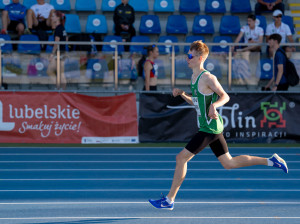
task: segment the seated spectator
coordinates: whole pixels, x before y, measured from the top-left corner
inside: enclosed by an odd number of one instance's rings
[[[25,28],[25,23],[26,7],[19,3],[19,0],[12,0],[12,3],[6,6],[5,7],[2,13],[2,27],[1,34],[7,34],[7,30],[17,32],[19,37],[20,36],[25,33],[24,32]]]
[[[52,29],[51,18],[53,12],[55,11],[53,6],[47,3],[45,3],[45,0],[37,0],[37,4],[33,5],[27,12],[27,23],[28,29],[26,29],[25,33],[30,34],[32,33],[32,29],[39,30],[50,30]]]
[[[239,34],[235,40],[234,43],[239,43],[239,42],[244,35],[244,43],[256,43],[261,44],[263,41],[263,37],[264,33],[263,29],[255,24],[256,18],[256,16],[251,14],[251,15],[248,16],[247,23],[248,25],[243,26]],[[244,46],[240,49],[235,50],[243,52],[247,51],[256,52],[258,51],[259,53],[261,50],[261,46]],[[234,46],[230,49],[233,51],[234,50]]]
[[[136,35],[136,32],[134,26],[133,28],[133,24],[135,20],[135,12],[132,6],[131,7],[128,3],[129,0],[122,0],[122,3],[115,8],[114,14],[113,18],[115,26],[115,35],[123,37],[123,41],[130,41],[132,37]]]
[[[261,15],[261,13],[267,11],[272,12],[277,9],[283,12],[284,12],[285,8],[284,3],[283,5],[282,0],[257,0],[257,2],[255,6],[255,15]]]
[[[268,44],[269,36],[275,33],[280,34],[282,38],[281,40],[281,44],[282,43],[288,42],[286,40],[288,39],[290,43],[294,43],[293,37],[290,29],[288,25],[282,22],[282,17],[283,13],[279,10],[275,10],[273,13],[274,22],[268,25],[266,29],[266,41]],[[269,47],[267,47],[267,53],[269,57],[272,57],[273,53],[271,48]],[[295,50],[294,46],[292,50],[295,51]]]

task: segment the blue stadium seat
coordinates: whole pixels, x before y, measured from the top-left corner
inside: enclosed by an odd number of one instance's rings
[[[174,4],[173,0],[155,0],[154,2],[153,11],[156,12],[174,12]]]
[[[81,33],[81,27],[79,17],[77,14],[66,14],[65,29],[68,34],[71,33]]]
[[[119,79],[123,79],[127,80],[128,79],[135,80],[137,77],[137,72],[136,67],[134,62],[135,61],[130,58],[125,58],[118,60],[118,77]]]
[[[144,45],[130,45],[130,52],[133,53],[147,54],[147,52],[145,48],[144,50]],[[150,38],[147,36],[133,36],[131,40],[131,42],[145,42],[150,43]]]
[[[169,34],[186,34],[188,33],[188,29],[186,19],[187,18],[183,15],[169,15],[168,18],[166,28],[166,33]]]
[[[224,0],[206,0],[205,9],[205,13],[226,13],[226,8]]]
[[[8,5],[12,3],[12,0],[0,0],[0,9],[4,9],[6,5]]]
[[[122,42],[122,38],[119,36],[111,35],[107,35],[106,37],[105,35],[103,42],[111,42],[112,44],[108,45],[103,45],[102,50],[104,52],[114,52],[117,45],[114,45],[113,43],[116,42]],[[124,52],[124,45],[118,45],[118,52],[119,54],[123,52]]]
[[[108,31],[107,23],[106,18],[104,15],[89,15],[87,19],[86,28],[86,33],[97,33],[106,34]]]
[[[186,37],[186,41],[184,42],[189,43],[191,43],[195,41],[202,40],[204,42],[205,42],[205,38],[202,36],[198,36],[194,35],[192,36],[188,36]],[[184,46],[184,52],[186,55],[189,50],[190,46],[190,45],[186,46]]]
[[[143,15],[141,18],[140,24],[139,31],[141,34],[160,34],[161,32],[161,27],[159,19],[160,18],[156,15]]]
[[[78,78],[76,79],[80,78],[80,67],[78,59],[70,58],[66,58],[64,62],[64,72],[65,78],[73,78],[71,79]]]
[[[260,59],[260,60],[257,66],[256,73],[256,77],[259,78],[261,79],[259,80],[270,80],[273,76],[273,60],[271,59]]]
[[[250,0],[233,0],[231,1],[231,5],[230,9],[231,13],[250,13],[252,11],[251,7]]]
[[[241,80],[245,81],[250,79],[251,78],[251,74],[250,65],[249,61],[244,59],[233,59],[232,62],[232,79]]]
[[[23,0],[23,5],[28,9],[30,9],[31,6],[37,4],[37,1],[35,0]]]
[[[31,59],[29,64],[27,68],[27,72],[28,76],[43,77],[47,77],[47,71],[49,63],[48,59],[40,57],[36,57],[36,58]]]
[[[231,43],[233,42],[231,37],[229,36],[215,36],[213,39],[213,43]],[[217,46],[217,45],[213,46],[212,47],[212,52],[229,52],[229,46],[221,45]]]
[[[12,49],[12,44],[6,43],[7,44],[1,43],[3,44],[0,44],[1,49],[3,53],[8,53],[12,52],[13,48]],[[6,34],[0,34],[0,40],[9,41],[11,40],[10,36]]]
[[[95,12],[96,10],[96,5],[95,0],[76,0],[75,6],[75,10],[78,11],[86,11]]]
[[[18,53],[35,54],[39,54],[41,52],[41,48],[40,44],[18,44]],[[39,41],[39,40],[38,36],[34,35],[21,35],[20,37],[20,41]]]
[[[188,64],[185,57],[180,56],[175,58],[175,75],[176,79],[186,79],[190,80],[193,72],[191,68],[188,67]]]
[[[53,5],[56,10],[63,11],[70,11],[71,9],[71,7],[70,0],[50,0],[50,4]]]
[[[198,13],[200,12],[200,8],[199,1],[197,0],[180,0],[179,7],[179,12],[185,12]]]
[[[256,15],[256,25],[262,28],[263,28],[265,34],[267,24],[266,21],[266,20],[265,16],[261,15]]]
[[[194,17],[194,20],[192,30],[193,34],[214,34],[215,31],[214,30],[213,20],[211,16],[209,15],[198,15]]]
[[[288,25],[289,26],[292,33],[293,34],[295,34],[295,30],[294,26],[293,17],[289,16],[283,15],[282,20],[282,22]]]
[[[235,34],[236,35],[240,33],[240,21],[238,16],[234,16],[227,15],[223,16],[222,16],[220,24],[219,33],[222,35],[231,35]]]
[[[112,12],[116,9],[114,8],[119,5],[120,3],[121,5],[121,0],[102,0],[101,9],[104,12],[109,11],[107,12]]]
[[[104,78],[109,71],[108,69],[108,65],[105,59],[89,59],[87,63],[86,77],[93,80],[96,79],[104,79]]]
[[[216,76],[216,77],[220,79],[221,77],[222,79],[222,74],[221,70],[220,61],[217,59],[212,59],[208,58],[204,63],[204,68],[212,74]]]
[[[172,45],[168,45],[168,43],[178,43],[178,40],[176,36],[160,36],[158,42],[161,43],[167,43],[164,45],[159,45],[158,47],[160,54],[167,54],[172,52]],[[179,53],[179,47],[177,46],[175,46],[175,53]]]
[[[134,8],[135,12],[147,12],[147,14],[149,10],[148,5],[148,0],[130,0],[129,3],[129,4]]]

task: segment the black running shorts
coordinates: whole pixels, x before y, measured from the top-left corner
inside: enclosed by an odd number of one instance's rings
[[[185,148],[192,153],[196,155],[197,154],[201,151],[207,146],[209,145],[211,149],[214,153],[216,157],[218,157],[228,152],[228,147],[226,142],[222,133],[218,134],[213,134],[200,131],[199,132],[195,134],[193,138],[188,143]]]

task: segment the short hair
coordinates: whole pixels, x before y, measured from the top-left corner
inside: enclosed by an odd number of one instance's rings
[[[256,16],[253,14],[248,15],[248,18],[251,19],[255,21],[256,20]]]
[[[270,39],[275,40],[279,43],[281,42],[282,38],[283,37],[279,34],[275,33],[269,36],[269,41]]]
[[[207,57],[209,53],[209,49],[206,44],[201,41],[203,40],[197,40],[199,41],[194,41],[190,46],[190,51],[194,50],[195,51],[201,56],[204,56],[205,58]]]

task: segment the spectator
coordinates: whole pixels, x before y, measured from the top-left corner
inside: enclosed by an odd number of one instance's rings
[[[47,30],[51,30],[52,28],[51,20],[52,14],[55,11],[53,6],[51,4],[45,3],[45,0],[37,0],[37,4],[33,5],[27,12],[27,23],[28,29],[26,29],[25,33],[30,34],[31,34],[33,28],[37,30],[42,30],[46,31]]]
[[[290,29],[288,25],[282,22],[282,12],[279,10],[275,10],[273,13],[274,22],[268,25],[266,29],[266,41],[268,44],[269,36],[272,34],[276,33],[281,35],[282,39],[281,38],[281,43],[283,43],[287,42],[286,39],[288,39],[290,43],[294,43],[293,37]],[[268,53],[269,57],[272,57],[273,53],[272,51],[271,53],[271,48],[267,47],[267,55]],[[291,50],[295,51],[295,47]]]
[[[285,68],[286,66],[286,58],[283,52],[282,53],[283,49],[280,50],[281,35],[275,33],[275,34],[270,35],[268,42],[270,49],[272,49],[272,52],[275,52],[273,62],[274,60],[274,71],[272,79],[268,83],[265,88],[267,90],[271,88],[272,91],[281,90],[288,90],[289,85],[288,84],[286,78]]]
[[[264,33],[263,29],[255,24],[256,18],[256,16],[251,14],[251,15],[248,16],[247,23],[248,25],[243,26],[239,34],[235,40],[234,43],[239,43],[239,42],[244,35],[244,43],[256,43],[261,44],[263,41],[263,37]],[[256,52],[258,51],[259,53],[261,50],[261,46],[260,45],[256,46],[244,46],[240,49],[235,50],[243,52],[247,51]],[[234,47],[231,47],[232,51],[234,50]]]
[[[134,26],[133,28],[133,24],[135,20],[135,12],[132,6],[131,7],[128,3],[129,0],[122,0],[122,3],[115,8],[114,14],[113,18],[115,26],[115,35],[123,37],[123,41],[130,41],[132,37],[136,35],[136,32]]]
[[[144,64],[144,74],[145,82],[144,89],[142,90],[151,91],[156,91],[157,89],[157,84],[158,68],[157,63],[156,65],[154,61],[159,55],[159,51],[157,46],[153,45],[147,47],[147,57]]]
[[[7,34],[7,30],[12,31],[14,31],[18,33],[18,37],[25,33],[24,32],[25,28],[25,23],[26,7],[19,3],[19,0],[12,0],[12,3],[6,6],[5,7],[2,13],[2,27],[1,34]]]
[[[255,6],[255,15],[261,15],[262,12],[267,11],[272,12],[277,9],[283,12],[284,12],[285,8],[284,3],[283,5],[282,0],[257,0],[257,2]]]
[[[64,25],[65,21],[65,16],[62,12],[58,11],[54,11],[51,16],[52,23],[52,27],[54,30],[54,41],[58,42],[61,41],[67,41],[67,33],[66,33]],[[58,44],[55,44],[52,49],[52,53],[50,56],[50,62],[47,70],[47,74],[55,79],[57,75],[57,56],[56,58],[58,48]],[[61,67],[61,85],[64,90],[66,86],[66,79],[64,75],[64,58],[63,53],[67,50],[65,44],[61,44],[60,47],[60,51],[62,55],[60,63]]]

